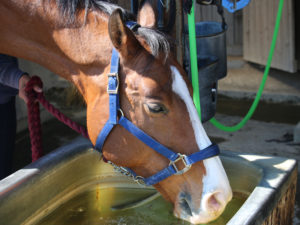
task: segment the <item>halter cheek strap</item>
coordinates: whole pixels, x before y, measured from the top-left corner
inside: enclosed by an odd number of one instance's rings
[[[157,183],[163,180],[172,175],[177,174],[183,174],[191,168],[192,164],[217,155],[220,153],[219,149],[217,145],[212,145],[206,148],[191,155],[187,156],[183,154],[177,153],[173,151],[161,144],[137,127],[123,115],[119,102],[119,79],[118,75],[119,67],[119,54],[115,48],[113,48],[112,52],[110,73],[108,75],[108,82],[107,91],[109,95],[109,118],[97,138],[96,142],[95,149],[102,153],[102,149],[106,139],[112,130],[116,125],[120,125],[136,137],[141,141],[160,154],[164,156],[170,160],[169,166],[153,175],[147,178],[144,178],[135,174],[135,172],[128,168],[121,168],[128,173],[130,173],[133,178],[140,183],[148,185],[152,185]],[[184,168],[179,169],[178,165],[180,161]],[[135,24],[131,22],[128,26],[130,27]],[[118,120],[118,111],[121,115]]]

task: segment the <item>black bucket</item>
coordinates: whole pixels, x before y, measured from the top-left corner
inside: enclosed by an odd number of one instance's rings
[[[226,41],[226,35],[227,25],[222,25],[222,23],[216,22],[200,22],[196,24],[196,34],[197,52],[198,70],[199,82],[200,98],[202,122],[206,122],[215,115],[216,108],[217,92],[217,81],[222,78],[226,76],[227,72],[227,64]],[[188,34],[188,29],[186,29],[185,34],[185,65],[190,77],[190,62]]]

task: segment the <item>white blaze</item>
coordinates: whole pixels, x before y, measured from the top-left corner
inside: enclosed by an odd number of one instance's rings
[[[198,222],[200,216],[204,219],[212,216],[207,208],[205,203],[208,198],[214,193],[218,193],[218,201],[225,206],[227,202],[231,200],[232,196],[232,193],[227,176],[224,169],[219,157],[215,157],[204,160],[203,162],[206,170],[206,174],[203,178],[203,190],[201,204],[201,210],[200,215],[194,215],[195,218],[191,218],[191,220],[197,220]],[[191,123],[193,128],[196,142],[200,150],[206,148],[212,144],[205,131],[200,120],[187,86],[181,75],[175,66],[171,66],[172,76],[173,80],[172,87],[173,91],[183,100],[186,105],[190,118]]]

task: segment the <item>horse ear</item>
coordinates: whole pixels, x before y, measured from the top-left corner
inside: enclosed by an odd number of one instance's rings
[[[141,7],[139,10],[137,18],[137,22],[142,26],[145,27],[152,28],[156,27],[156,11],[154,8],[154,3],[146,0],[146,1],[143,2]]]
[[[120,9],[116,9],[111,15],[109,19],[108,26],[108,27],[110,38],[114,46],[119,52],[124,59],[127,59],[136,56],[137,53],[142,47],[139,42],[135,37],[133,33],[124,23],[122,18],[123,16],[122,12]]]

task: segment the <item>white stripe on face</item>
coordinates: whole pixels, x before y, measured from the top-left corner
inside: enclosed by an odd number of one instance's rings
[[[213,193],[218,192],[222,193],[219,200],[227,203],[232,197],[232,193],[227,176],[220,160],[218,156],[204,160],[203,162],[206,170],[206,174],[203,178],[203,190],[201,203],[201,207],[205,212],[205,208],[204,204],[205,198]],[[200,151],[205,148],[211,145],[211,142],[208,137],[202,125],[187,86],[181,75],[175,66],[171,66],[172,75],[173,81],[172,85],[172,89],[185,103],[190,117],[190,121],[192,125],[194,132],[196,142]]]

